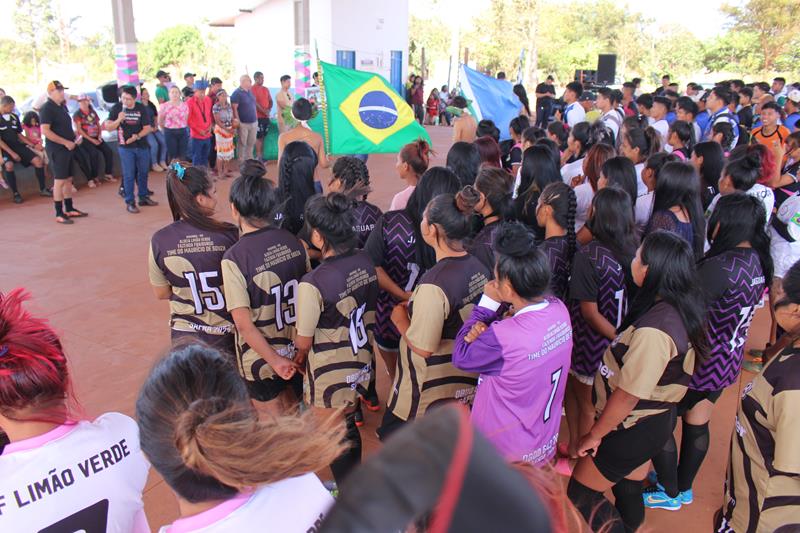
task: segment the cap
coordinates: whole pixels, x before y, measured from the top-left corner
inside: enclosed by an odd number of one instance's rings
[[[156,74],[155,78],[160,78],[165,76],[169,76],[169,75],[166,71],[162,70],[159,70]]]
[[[208,88],[209,84],[207,80],[203,79],[199,79],[194,82],[193,87],[196,90],[204,90]]]
[[[593,102],[596,101],[596,95],[591,91],[584,91],[578,99],[579,102],[589,101]]]
[[[796,89],[794,89],[789,92],[786,99],[790,100],[796,104],[800,104],[800,90]]]
[[[222,84],[222,80],[218,77],[212,77],[210,80],[210,84],[212,85],[217,84]]]
[[[89,96],[86,93],[82,93],[78,95],[77,99],[78,101],[82,101],[87,100],[85,101],[90,101],[90,100]]]
[[[196,75],[197,74],[193,73],[188,72],[184,74],[183,78],[186,79],[188,77],[195,77]]]
[[[47,92],[50,92],[56,90],[63,90],[68,89],[62,85],[60,81],[56,81],[54,80],[49,83],[47,87]]]

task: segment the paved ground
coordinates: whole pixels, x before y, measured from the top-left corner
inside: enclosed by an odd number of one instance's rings
[[[36,313],[48,317],[63,339],[70,358],[77,397],[86,415],[90,418],[107,411],[117,411],[132,415],[137,391],[153,362],[168,348],[168,304],[154,299],[147,278],[146,262],[148,242],[153,232],[171,221],[166,199],[163,173],[151,175],[151,185],[161,206],[143,209],[140,215],[128,215],[113,185],[105,185],[98,189],[83,188],[76,196],[76,207],[91,213],[71,226],[59,226],[53,222],[52,202],[33,196],[20,206],[12,204],[7,193],[0,193],[0,292],[19,286],[28,288],[34,298],[30,306]],[[711,450],[695,485],[695,503],[679,512],[648,511],[645,529],[656,531],[708,531],[713,513],[721,504],[723,481],[739,383],[726,392],[718,403],[711,425]],[[405,186],[394,172],[395,155],[370,156],[369,166],[375,191],[370,199],[382,208],[387,208],[393,194]],[[146,490],[145,503],[151,526],[155,529],[177,517],[177,506],[169,489],[157,475],[151,474]],[[430,128],[437,154],[433,159],[433,164],[443,164],[450,141],[450,129]],[[362,431],[367,453],[375,451],[379,446],[373,432],[382,415],[365,412],[367,423]],[[763,345],[766,326],[764,310],[756,318],[751,341],[755,345]],[[379,389],[383,399],[389,383],[385,371],[379,371]],[[226,199],[230,181],[220,183],[220,198]],[[277,178],[276,169],[272,163],[267,176]],[[220,216],[227,217],[228,210],[221,201]]]

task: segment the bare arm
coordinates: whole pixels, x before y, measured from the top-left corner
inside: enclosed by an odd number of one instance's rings
[[[249,308],[242,307],[231,310],[231,314],[239,334],[243,336],[248,345],[260,355],[274,370],[280,374],[279,369],[285,365],[294,366],[294,364],[291,360],[281,356],[272,348],[267,340],[254,324],[253,324]]]
[[[51,130],[50,124],[42,124],[41,128],[43,136],[50,141],[60,144],[64,146],[70,150],[74,149],[75,143],[64,138],[57,134]]]
[[[599,311],[596,302],[588,301],[580,301],[580,311],[582,316],[593,329],[607,338],[613,340],[616,336],[616,329]]]
[[[402,302],[393,309],[391,317],[392,321],[405,340],[410,349],[422,357],[427,358],[431,356],[434,353],[414,347],[407,337],[407,333],[410,327],[410,319],[408,315],[408,311],[407,302]]]
[[[231,105],[233,113],[233,118],[237,120],[239,120],[239,116],[238,111],[239,104],[237,103],[231,103]],[[216,113],[215,115],[215,120],[216,118]]]
[[[582,438],[578,446],[578,456],[584,456],[588,454],[594,455],[602,440],[607,434],[619,426],[635,407],[640,399],[628,393],[619,387],[611,395],[602,413],[587,435]]]
[[[171,286],[167,285],[162,286],[152,285],[153,292],[158,300],[169,300],[172,294],[172,290]]]
[[[405,291],[398,286],[391,278],[382,267],[376,267],[376,271],[378,280],[379,287],[387,292],[395,298],[401,301],[406,301],[410,299],[412,293]]]

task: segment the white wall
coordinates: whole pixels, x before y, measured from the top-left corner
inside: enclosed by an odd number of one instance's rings
[[[271,0],[260,5],[251,13],[238,16],[233,30],[234,48],[234,59],[236,63],[237,74],[233,79],[238,80],[239,75],[246,73],[252,75],[256,71],[264,72],[266,86],[278,88],[280,77],[285,74],[294,75],[294,25],[293,2],[289,0]]]

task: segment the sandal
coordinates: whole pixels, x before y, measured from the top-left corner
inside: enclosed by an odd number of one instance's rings
[[[57,216],[55,220],[56,220],[57,223],[67,225],[74,224],[74,221],[72,220],[67,216]]]
[[[96,180],[89,180],[88,183],[89,188],[97,188],[98,186]]]
[[[74,209],[70,211],[65,211],[65,215],[66,215],[71,218],[76,218],[87,217],[88,215],[89,214],[76,209]]]

